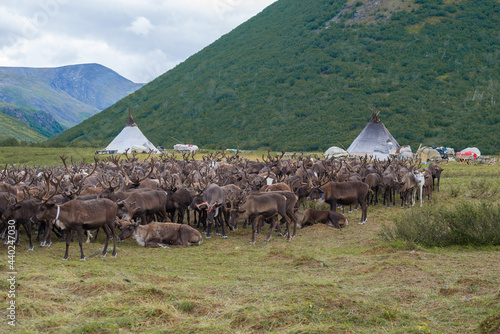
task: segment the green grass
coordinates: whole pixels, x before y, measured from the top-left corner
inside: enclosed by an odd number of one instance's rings
[[[368,222],[364,225],[356,224],[360,217],[359,211],[346,215],[350,223],[345,229],[338,230],[319,224],[299,230],[298,235],[290,244],[275,234],[270,242],[265,242],[266,227],[253,246],[249,244],[251,230],[242,228],[229,232],[226,240],[214,235],[200,246],[187,248],[151,249],[142,248],[130,239],[118,245],[118,258],[100,258],[98,254],[103,245],[103,232],[97,244],[83,244],[87,262],[79,261],[78,243],[71,243],[69,261],[61,261],[66,244],[58,240],[49,248],[35,247],[35,251],[28,252],[25,236],[16,251],[17,333],[379,333],[493,333],[499,329],[500,299],[500,247],[465,247],[427,248],[417,245],[411,247],[400,241],[386,242],[378,236],[383,225],[389,225],[408,212],[421,209],[379,208],[369,207]],[[482,200],[470,197],[465,190],[451,197],[453,188],[467,189],[474,178],[497,174],[500,166],[463,166],[451,163],[444,166],[440,192],[435,192],[433,202],[424,202],[424,207],[444,206],[450,209],[465,199],[474,203]],[[0,332],[12,331],[3,320],[0,324]],[[1,272],[7,273],[6,257],[2,257]],[[7,291],[7,282],[3,278],[0,282],[0,291]],[[8,302],[6,294],[2,294],[3,306]],[[491,202],[498,203],[500,199],[496,196]]]
[[[56,148],[26,147],[0,147],[0,165],[4,166],[7,164],[11,164],[33,166],[55,166],[61,163],[60,156],[64,155],[73,157],[76,162],[80,162],[84,157],[87,162],[93,162],[94,152],[98,149],[92,148],[74,148],[70,147]]]

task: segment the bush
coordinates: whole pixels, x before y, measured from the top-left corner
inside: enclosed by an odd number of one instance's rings
[[[491,245],[496,246],[500,245],[500,205],[494,205],[486,202],[482,202],[477,204],[469,203],[462,203],[453,208],[435,207],[428,207],[420,210],[416,209],[396,220],[394,227],[383,226],[381,236],[388,241],[402,240],[409,244],[417,244],[430,247],[435,246],[469,245],[480,246],[484,246]]]
[[[19,141],[15,138],[14,137],[10,137],[3,140],[0,140],[0,147],[11,147],[18,146],[20,145]]]
[[[500,186],[489,180],[481,179],[483,180],[472,180],[470,186],[470,191],[469,195],[471,198],[484,199],[488,199],[497,196],[500,191]]]

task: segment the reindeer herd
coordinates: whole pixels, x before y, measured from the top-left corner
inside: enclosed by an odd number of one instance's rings
[[[360,224],[367,222],[367,209],[369,205],[395,206],[399,195],[401,207],[414,205],[418,196],[421,206],[425,198],[431,200],[435,181],[438,190],[442,168],[434,162],[422,169],[418,162],[398,160],[372,161],[365,157],[341,160],[313,158],[296,155],[285,159],[283,151],[281,156],[262,155],[262,161],[253,161],[236,155],[227,156],[222,152],[209,154],[195,160],[195,153],[178,156],[165,154],[140,160],[136,155],[111,156],[101,161],[95,158],[94,163],[74,162],[72,158],[61,156],[62,163],[53,168],[5,166],[0,175],[0,230],[6,244],[19,243],[22,225],[29,243],[29,250],[33,250],[32,232],[36,231],[36,240],[41,240],[41,246],[50,246],[53,235],[66,240],[66,251],[63,259],[68,259],[69,245],[76,231],[81,252],[80,259],[84,261],[83,238],[87,232],[87,243],[91,237],[90,231],[95,231],[94,241],[100,229],[107,235],[102,256],[106,256],[109,241],[113,242],[112,256],[116,256],[116,241],[132,237],[143,247],[176,247],[202,244],[203,239],[200,229],[208,240],[213,232],[227,239],[226,229],[237,230],[239,222],[252,227],[251,244],[255,243],[257,234],[268,222],[270,229],[266,241],[270,240],[275,231],[287,237],[287,242],[297,235],[297,229],[318,222],[339,229],[349,224],[344,215],[336,211],[339,205],[344,209],[361,208]],[[306,209],[306,201],[329,204],[329,210]],[[15,224],[15,236],[6,233],[8,224]]]

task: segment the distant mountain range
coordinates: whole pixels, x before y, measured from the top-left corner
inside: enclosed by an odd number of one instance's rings
[[[500,154],[500,38],[500,2],[496,0],[396,0],[378,1],[314,0],[279,0],[260,13],[185,61],[107,109],[48,141],[54,144],[104,146],[116,136],[127,122],[129,109],[142,132],[156,145],[171,147],[180,141],[206,148],[224,148],[290,150],[298,151],[323,150],[334,145],[348,147],[371,118],[371,106],[375,106],[384,124],[401,146],[410,144],[415,151],[420,144],[452,147],[459,150],[474,145],[486,154]]]
[[[134,83],[106,67],[98,64],[81,64],[52,68],[4,67],[0,67],[0,112],[22,121],[29,127],[44,137],[50,137],[60,133],[65,129],[75,125],[106,108],[144,85]]]

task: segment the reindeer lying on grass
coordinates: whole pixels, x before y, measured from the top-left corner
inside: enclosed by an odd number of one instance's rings
[[[122,231],[118,237],[120,242],[130,237],[134,238],[140,246],[157,248],[155,247],[161,247],[165,248],[172,247],[184,247],[202,244],[203,240],[201,233],[194,228],[186,224],[168,223],[152,222],[145,225],[123,220],[119,220],[116,224]]]
[[[301,228],[308,225],[312,225],[316,223],[322,223],[328,226],[336,228],[342,228],[348,225],[348,220],[341,214],[335,211],[329,210],[323,210],[307,209],[304,211],[296,211],[297,223],[297,227]]]

